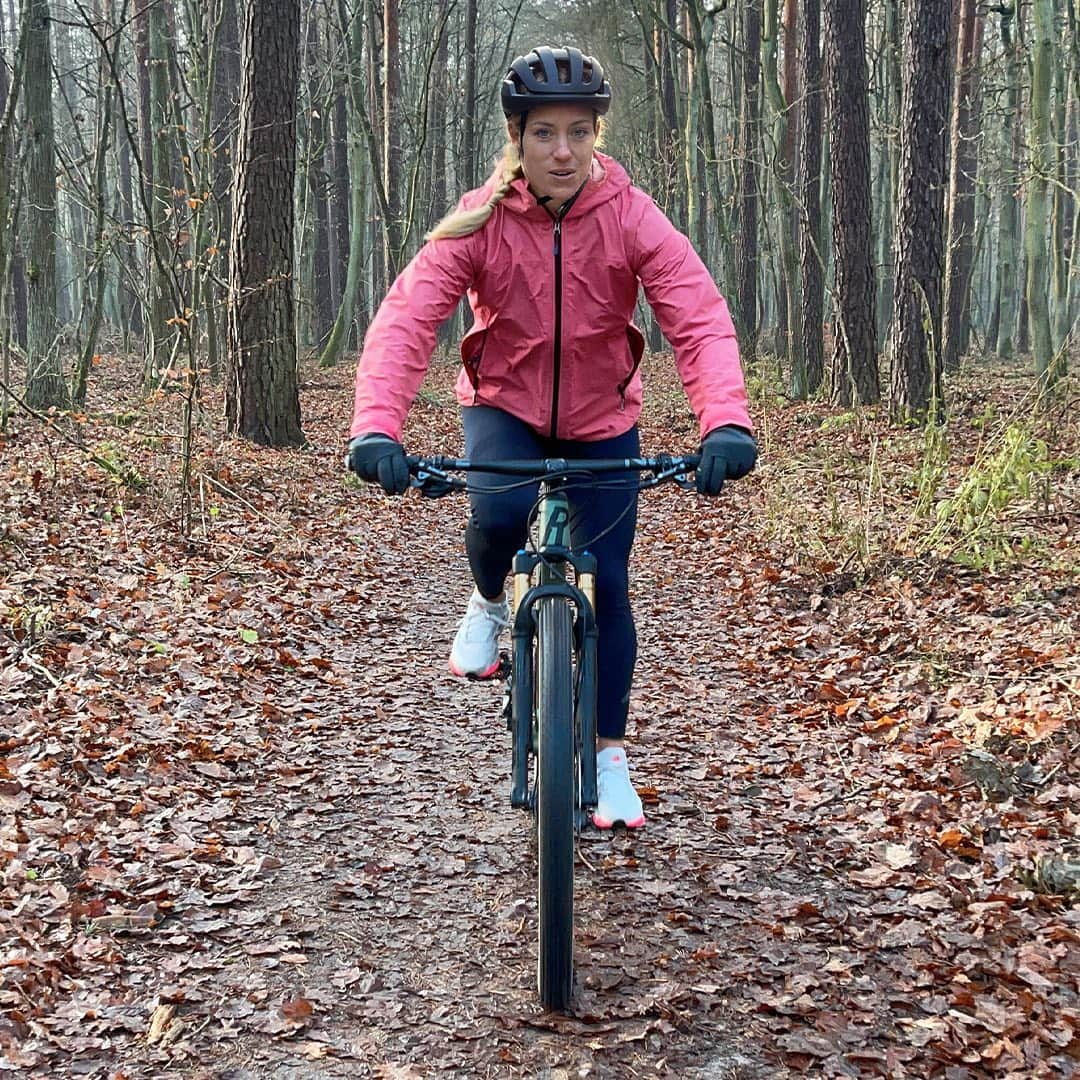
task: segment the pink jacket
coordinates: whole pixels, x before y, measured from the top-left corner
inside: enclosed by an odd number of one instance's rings
[[[406,415],[419,389],[435,347],[437,330],[467,291],[475,322],[460,345],[463,365],[455,386],[461,405],[487,404],[511,413],[543,435],[591,442],[625,433],[641,412],[642,388],[639,367],[645,339],[632,321],[640,284],[674,353],[676,365],[703,434],[728,423],[752,430],[735,333],[726,303],[692,246],[614,160],[598,152],[591,178],[557,229],[551,215],[531,195],[524,180],[517,180],[485,226],[470,236],[429,241],[395,280],[368,330],[358,366],[351,436],[377,431],[400,440]],[[483,187],[464,196],[459,205],[468,209],[486,202],[498,179],[494,174]]]

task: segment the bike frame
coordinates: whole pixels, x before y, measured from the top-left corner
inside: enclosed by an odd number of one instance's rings
[[[654,486],[669,479],[688,486],[687,474],[698,465],[697,457],[667,457],[573,462],[557,459],[488,463],[439,458],[409,460],[414,486],[434,498],[468,486],[448,473],[474,471],[528,478],[539,482],[538,533],[532,550],[519,550],[513,561],[512,657],[508,688],[508,716],[512,739],[512,806],[532,810],[536,825],[538,905],[537,985],[540,998],[546,1009],[565,1010],[573,993],[574,837],[588,820],[588,811],[597,805],[596,742],[597,658],[598,633],[594,607],[597,563],[593,554],[573,550],[567,487],[602,474],[650,473],[647,479],[637,478],[637,488]],[[534,786],[530,789],[529,760],[536,756]]]
[[[616,473],[637,473],[639,491],[672,481],[684,487],[691,485],[687,477],[698,465],[699,455],[586,460],[549,459],[485,462],[439,456],[408,458],[414,486],[435,498],[468,487],[466,482],[452,473],[483,472],[498,475],[537,479],[541,484],[537,551],[519,551],[513,562],[514,594],[511,667],[510,724],[512,739],[512,807],[530,809],[529,758],[534,748],[531,723],[534,698],[533,642],[535,637],[534,605],[545,596],[562,596],[575,607],[574,633],[576,667],[575,726],[580,765],[579,824],[586,810],[596,806],[596,699],[597,695],[595,593],[596,559],[586,552],[575,553],[571,547],[569,501],[563,487],[570,480]],[[566,566],[574,570],[574,583],[566,580]],[[538,584],[531,579],[539,567]]]

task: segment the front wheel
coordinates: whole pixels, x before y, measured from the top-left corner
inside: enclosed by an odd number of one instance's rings
[[[574,860],[575,774],[572,650],[572,612],[565,600],[553,596],[538,602],[536,693],[537,727],[536,817],[537,821],[539,946],[538,959],[538,991],[543,1006],[550,1010],[565,1011],[571,996],[573,977],[573,874]]]

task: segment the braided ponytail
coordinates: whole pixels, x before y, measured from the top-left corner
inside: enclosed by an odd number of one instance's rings
[[[468,236],[482,228],[490,218],[499,202],[509,193],[512,182],[524,175],[517,145],[509,141],[504,148],[501,164],[502,168],[499,183],[486,203],[471,209],[455,210],[443,218],[426,236],[426,240]]]

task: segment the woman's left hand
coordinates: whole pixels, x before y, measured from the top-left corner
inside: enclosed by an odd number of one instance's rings
[[[701,459],[696,472],[696,489],[701,494],[714,496],[720,493],[726,480],[738,480],[753,469],[758,457],[757,445],[752,435],[742,428],[732,425],[726,425],[710,432],[703,440],[701,446]]]

